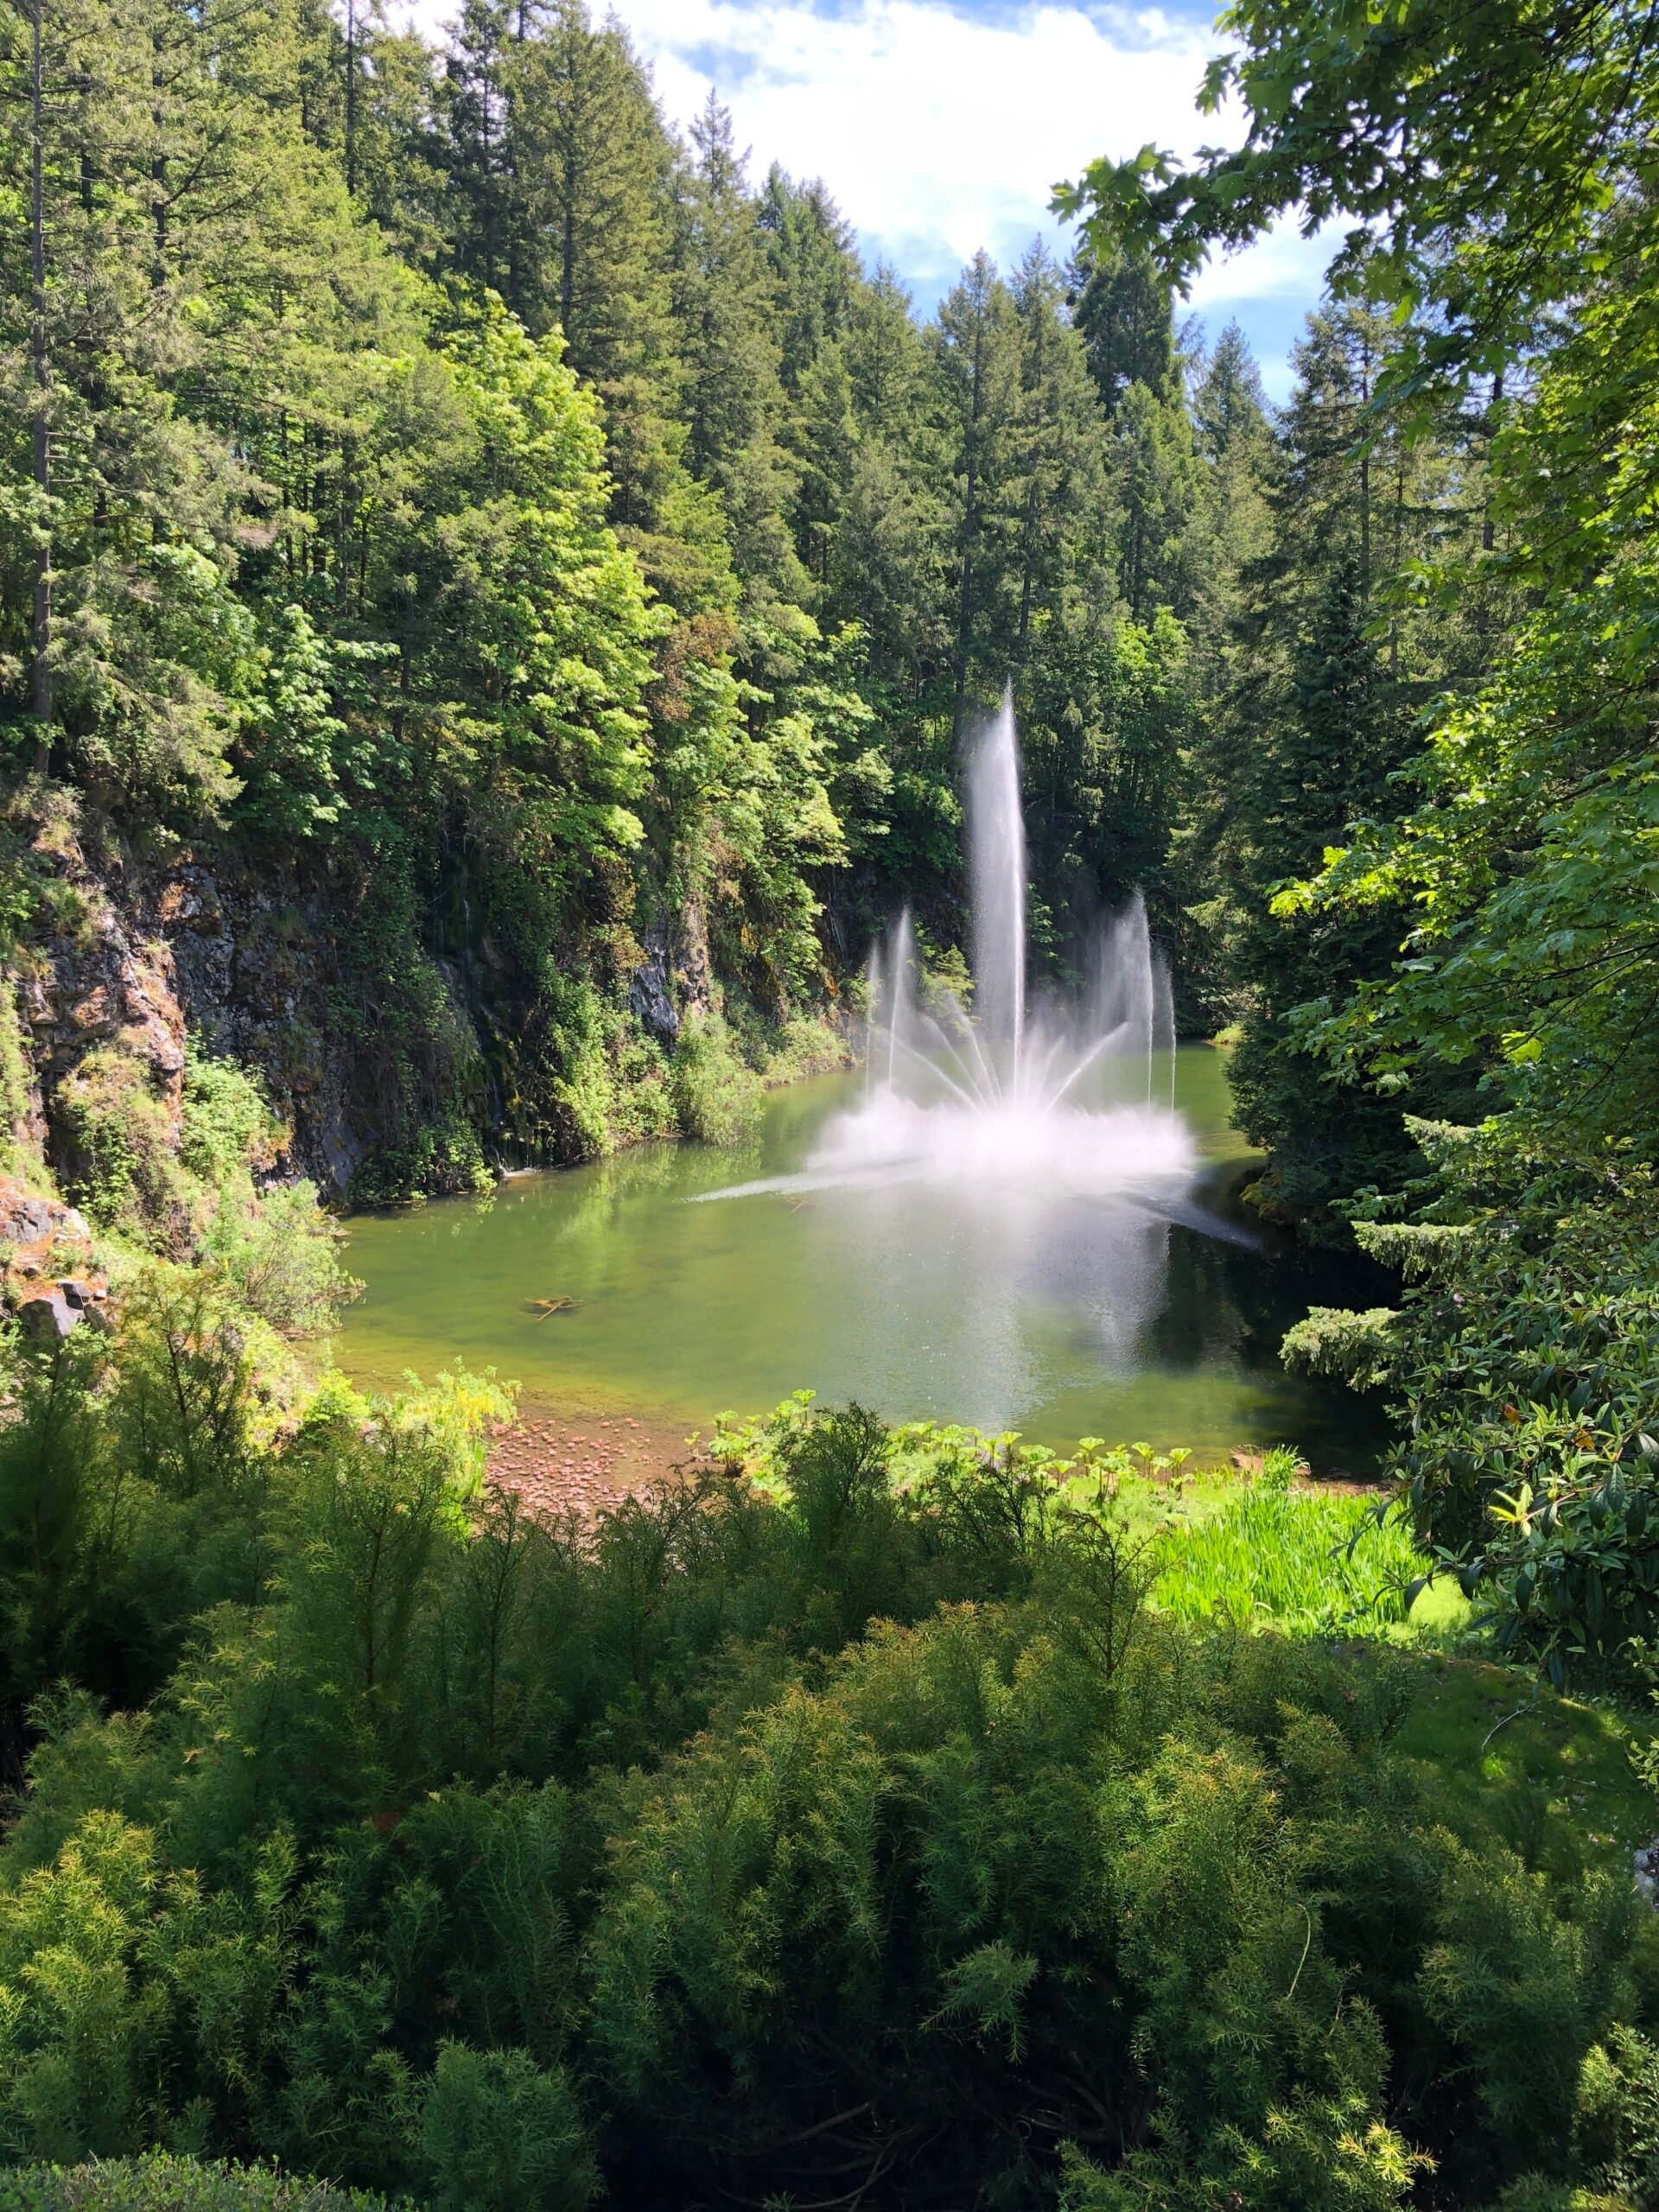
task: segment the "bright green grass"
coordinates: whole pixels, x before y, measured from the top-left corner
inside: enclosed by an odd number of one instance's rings
[[[1193,1464],[1192,1453],[1154,1454],[1147,1446],[1108,1448],[1090,1439],[1069,1459],[1010,1436],[991,1438],[970,1428],[918,1422],[893,1431],[891,1478],[905,1489],[925,1484],[931,1471],[947,1454],[1006,1462],[1014,1453],[1023,1471],[1053,1481],[1056,1509],[1116,1512],[1132,1540],[1146,1541],[1155,1606],[1185,1621],[1225,1617],[1242,1625],[1271,1625],[1293,1634],[1366,1635],[1398,1642],[1455,1643],[1468,1630],[1473,1611],[1451,1583],[1441,1580],[1419,1591],[1408,1613],[1405,1593],[1425,1576],[1427,1563],[1397,1516],[1378,1522],[1374,1496],[1340,1493],[1291,1480],[1296,1454],[1276,1450],[1256,1478]],[[760,1486],[781,1496],[788,1440],[814,1418],[812,1394],[802,1391],[758,1423],[721,1425],[714,1449],[743,1464]]]
[[[1379,1527],[1370,1499],[1255,1484],[1236,1484],[1211,1509],[1192,1516],[1172,1516],[1163,1546],[1164,1560],[1152,1593],[1158,1607],[1188,1621],[1224,1616],[1242,1624],[1262,1621],[1295,1633],[1364,1633],[1406,1621],[1405,1591],[1425,1568],[1421,1555],[1400,1521],[1392,1517]]]

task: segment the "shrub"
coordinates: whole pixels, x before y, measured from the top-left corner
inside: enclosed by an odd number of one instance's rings
[[[600,2181],[573,2094],[561,2069],[540,2069],[523,2050],[479,2050],[454,2041],[442,2044],[422,2107],[422,2149],[430,2176],[434,2212],[518,2212],[531,2205],[542,2212],[582,2212],[599,2193]]]
[[[103,2161],[72,2168],[33,2166],[0,2172],[0,2212],[391,2212],[385,2198],[264,2169],[151,2152],[136,2159]]]
[[[20,1465],[83,1416],[94,1510],[73,1512],[56,1541],[54,1668],[97,1688],[137,1674],[108,1638],[149,1585],[148,1711],[106,1716],[80,1691],[36,1699],[28,1797],[0,1848],[0,2145],[17,2160],[124,2157],[159,2143],[262,2156],[442,2205],[586,2207],[602,2183],[615,2202],[1041,2202],[1058,2182],[1080,2212],[1394,2210],[1427,2178],[1447,2203],[1486,2203],[1522,2180],[1643,2187],[1653,2103],[1628,1885],[1586,1872],[1547,1808],[1522,1858],[1477,1778],[1448,1799],[1395,1740],[1422,1686],[1416,1656],[1179,1619],[1147,1604],[1162,1535],[1111,1497],[1091,1504],[1043,1461],[798,1406],[771,1435],[775,1497],[712,1467],[587,1528],[535,1522],[512,1498],[465,1500],[466,1459],[488,1390],[461,1376],[424,1411],[375,1406],[336,1384],[271,1443],[175,1451],[148,1483],[122,1478],[103,1407],[151,1385],[122,1376],[119,1337],[108,1384],[23,1408]],[[48,1663],[27,1605],[0,1616],[10,1679]],[[143,1363],[213,1337],[158,1313]]]
[[[179,1254],[186,1248],[189,1225],[188,1192],[173,1149],[174,1132],[167,1107],[144,1062],[114,1046],[99,1046],[85,1055],[56,1093],[56,1112],[67,1146],[66,1181],[69,1194],[98,1226]]]
[[[1572,1666],[1594,1672],[1623,1666],[1659,1632],[1659,1439],[1654,1433],[1655,1351],[1659,1329],[1654,1173],[1620,1143],[1579,1158],[1537,1150],[1498,1118],[1480,1130],[1413,1123],[1433,1172],[1416,1192],[1418,1218],[1358,1223],[1360,1242],[1408,1272],[1408,1294],[1399,1315],[1318,1313],[1290,1334],[1287,1352],[1367,1383],[1385,1376],[1398,1399],[1402,1437],[1390,1459],[1402,1510],[1443,1570],[1493,1606],[1503,1647],[1530,1655],[1559,1685]]]
[[[725,1024],[718,1015],[709,1014],[683,1023],[671,1062],[671,1084],[677,1122],[683,1135],[713,1145],[734,1146],[753,1135],[759,1124],[764,1104],[764,1087],[759,1076],[744,1063],[734,1046]]]
[[[303,1335],[324,1332],[333,1325],[340,1307],[359,1287],[346,1270],[339,1251],[344,1232],[321,1206],[315,1185],[308,1180],[270,1186],[238,1205],[233,1187],[226,1189],[200,1239],[203,1252],[221,1267],[239,1302],[283,1334]]]
[[[213,1190],[247,1177],[251,1167],[269,1166],[281,1150],[282,1134],[257,1078],[234,1061],[206,1054],[195,1040],[187,1039],[179,1149],[180,1165]]]

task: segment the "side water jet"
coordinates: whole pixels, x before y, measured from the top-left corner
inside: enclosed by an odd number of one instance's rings
[[[976,736],[965,766],[973,985],[970,1008],[947,989],[924,987],[907,910],[871,955],[865,1084],[860,1103],[830,1123],[804,1174],[744,1184],[709,1198],[931,1181],[947,1184],[968,1200],[997,1190],[1112,1199],[1173,1219],[1196,1167],[1197,1147],[1173,1104],[1176,1044],[1169,967],[1153,946],[1140,893],[1098,932],[1089,989],[1072,1001],[1032,1001],[1026,964],[1027,861],[1017,734],[1010,695]]]

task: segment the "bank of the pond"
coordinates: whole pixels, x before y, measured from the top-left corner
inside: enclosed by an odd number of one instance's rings
[[[586,1518],[613,1507],[630,1495],[671,1478],[694,1459],[693,1441],[681,1426],[646,1414],[575,1414],[553,1406],[521,1401],[515,1421],[502,1426],[491,1442],[487,1479],[496,1490],[517,1495],[531,1512],[555,1518],[573,1513]]]

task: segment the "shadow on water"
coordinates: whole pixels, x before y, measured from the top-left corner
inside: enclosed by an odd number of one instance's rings
[[[1223,1241],[1178,1229],[1171,1236],[1165,1299],[1147,1332],[1144,1353],[1150,1366],[1177,1375],[1221,1365],[1234,1372],[1243,1397],[1254,1399],[1268,1421],[1281,1408],[1285,1439],[1297,1443],[1318,1473],[1365,1476],[1375,1472],[1388,1437],[1382,1394],[1356,1394],[1334,1382],[1285,1375],[1278,1355],[1286,1332],[1314,1306],[1363,1306],[1389,1303],[1399,1287],[1387,1271],[1360,1255],[1308,1249],[1287,1231],[1262,1228],[1238,1195],[1255,1169],[1251,1163],[1234,1165],[1205,1189],[1205,1200],[1224,1220],[1251,1227],[1254,1245]]]

